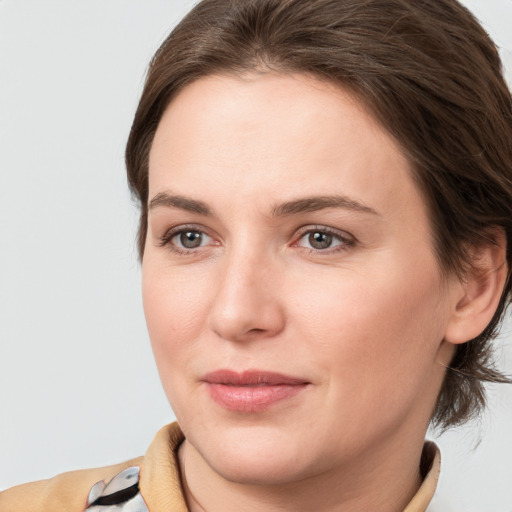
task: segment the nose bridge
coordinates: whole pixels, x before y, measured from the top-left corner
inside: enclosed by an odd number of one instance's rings
[[[241,239],[228,250],[219,277],[210,315],[210,328],[224,339],[236,341],[255,336],[273,336],[282,329],[284,322],[282,307],[272,286],[272,278],[277,270],[275,260],[265,246]]]

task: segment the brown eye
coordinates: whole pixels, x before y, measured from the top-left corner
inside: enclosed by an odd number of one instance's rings
[[[179,241],[177,245],[187,249],[193,249],[201,246],[203,239],[203,235],[201,232],[188,230],[190,231],[184,231],[176,235],[176,237]]]
[[[331,247],[333,241],[333,237],[331,234],[322,232],[310,232],[308,236],[308,241],[310,246],[315,249],[319,250],[324,249]]]

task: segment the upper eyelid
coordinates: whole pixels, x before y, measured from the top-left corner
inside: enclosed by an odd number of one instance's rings
[[[326,226],[315,226],[304,226],[302,230],[295,236],[290,246],[320,256],[332,256],[341,252],[345,252],[358,246],[359,242],[355,237],[346,231],[333,228]],[[313,233],[318,232],[325,233],[334,237],[340,241],[340,244],[325,248],[326,249],[318,249],[306,247],[300,245],[301,240],[309,233]]]
[[[210,233],[209,233],[207,229],[201,226],[193,224],[185,224],[172,227],[168,229],[160,236],[158,236],[160,246],[164,246],[169,243],[178,234],[188,230],[198,232],[203,234],[215,240],[217,238]]]
[[[348,232],[340,229],[325,225],[313,224],[309,225],[305,225],[294,229],[294,233],[298,234],[302,234],[313,231],[322,231],[341,236],[346,235],[351,238],[356,238]],[[182,231],[188,230],[201,232],[209,236],[214,236],[210,233],[210,229],[200,224],[190,223],[185,224],[179,224],[170,228],[165,231],[165,234],[171,233],[178,233]]]
[[[319,232],[324,232],[332,235],[337,236],[342,239],[348,238],[354,241],[356,240],[356,237],[347,231],[323,225],[306,225],[296,230],[297,235],[301,237],[306,234],[312,232],[318,231]]]
[[[189,230],[190,231],[196,231],[207,235],[212,236],[209,229],[204,226],[197,224],[189,223],[191,224],[179,224],[175,226],[169,228],[165,231],[164,236],[178,233]]]
[[[291,236],[291,245],[296,244],[305,234],[317,231],[327,233],[345,241],[349,240],[355,243],[357,240],[355,236],[344,230],[325,225],[313,224],[297,227]],[[200,224],[191,223],[189,224],[180,224],[167,229],[164,234],[158,237],[162,246],[169,242],[173,237],[182,232],[187,230],[199,232],[215,240],[220,240],[222,239],[205,226]]]

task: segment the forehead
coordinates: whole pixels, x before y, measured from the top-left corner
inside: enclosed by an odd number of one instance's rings
[[[308,193],[323,195],[337,193],[349,196],[376,209],[390,209],[400,199],[402,208],[423,212],[423,201],[412,180],[409,163],[398,146],[354,94],[331,83],[300,74],[252,73],[242,77],[213,76],[200,79],[183,89],[173,100],[161,119],[150,153],[149,168],[150,197],[167,189],[186,194],[191,185],[203,199],[214,201],[230,196],[232,202],[239,196],[249,197],[256,201],[282,201]],[[410,209],[418,200],[421,208]]]

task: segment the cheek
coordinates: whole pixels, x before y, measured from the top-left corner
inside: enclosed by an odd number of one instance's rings
[[[336,280],[326,280],[322,286],[312,286],[301,291],[297,290],[296,313],[301,320],[298,330],[305,340],[310,340],[310,355],[323,368],[323,374],[337,384],[332,387],[334,394],[345,395],[343,399],[360,400],[362,396],[377,407],[387,389],[390,395],[416,394],[429,379],[439,345],[443,337],[445,320],[440,313],[442,300],[437,272],[425,270],[423,274],[418,274],[413,283],[408,280],[403,268],[393,268],[390,264],[384,272],[376,272],[372,275],[359,276],[352,274]]]
[[[199,339],[208,311],[205,294],[199,283],[203,282],[200,276],[193,279],[189,276],[182,276],[176,269],[153,265],[149,261],[143,263],[143,277],[142,286],[144,311],[149,334],[155,358],[164,386],[171,379],[175,369],[184,368],[185,363],[191,358],[195,347],[195,341]]]
[[[155,360],[165,394],[176,416],[181,419],[186,418],[190,407],[192,390],[187,375],[192,363],[197,356],[197,341],[201,336],[207,309],[204,295],[198,285],[199,280],[181,279],[175,269],[167,269],[161,266],[155,272],[149,265],[143,266],[143,302],[146,321]]]

